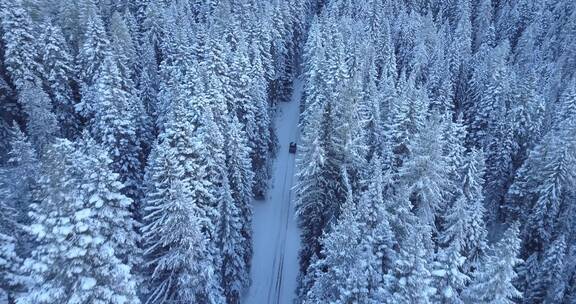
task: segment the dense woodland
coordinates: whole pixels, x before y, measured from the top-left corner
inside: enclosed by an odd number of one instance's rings
[[[569,0],[137,0],[0,0],[0,303],[37,304],[47,303],[100,304],[239,303],[250,282],[252,201],[266,195],[271,163],[278,148],[272,122],[277,102],[287,101],[296,77],[304,81],[297,170],[296,200],[302,243],[297,303],[576,303],[576,2]]]

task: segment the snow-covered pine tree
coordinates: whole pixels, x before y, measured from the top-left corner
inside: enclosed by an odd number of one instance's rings
[[[77,110],[85,117],[91,118],[95,110],[92,101],[96,97],[92,95],[91,87],[100,76],[101,67],[106,59],[111,56],[110,42],[96,4],[93,0],[87,0],[82,10],[82,16],[86,20],[82,20],[85,30],[76,59],[79,85],[81,90],[82,98],[81,102],[76,105]]]
[[[141,181],[140,142],[135,126],[136,115],[141,113],[135,113],[130,101],[131,96],[122,86],[122,82],[116,62],[113,58],[107,57],[102,64],[98,74],[100,75],[91,89],[93,98],[94,116],[90,122],[89,127],[92,137],[106,149],[113,161],[111,165],[114,172],[120,173],[121,182],[127,187],[123,190],[130,197],[137,197]]]
[[[303,242],[309,245],[301,247],[300,260],[301,271],[305,272],[311,257],[320,253],[319,239],[323,230],[327,227],[337,218],[340,208],[346,197],[341,168],[341,154],[339,150],[338,141],[332,132],[335,123],[332,104],[327,102],[317,107],[310,118],[315,120],[315,123],[308,126],[309,130],[304,131],[302,148],[297,161],[301,170],[297,173],[298,181],[296,188],[297,197],[296,206],[296,211],[299,217],[299,223],[301,227]]]
[[[2,0],[0,3],[0,23],[2,30],[2,38],[4,46],[4,63],[8,74],[13,85],[19,90],[29,83],[41,86],[42,65],[38,61],[39,54],[36,47],[34,31],[34,27],[31,19],[25,7],[25,1],[21,0]]]
[[[519,228],[517,222],[507,229],[503,236],[494,246],[491,253],[485,258],[485,262],[481,264],[474,274],[472,281],[465,291],[465,298],[469,301],[475,303],[493,303],[510,304],[515,303],[515,299],[522,298],[522,293],[513,285],[517,275],[514,267],[524,261],[517,257],[520,249]]]
[[[14,301],[14,298],[19,286],[19,271],[18,267],[23,262],[17,251],[17,241],[13,234],[17,229],[15,210],[4,201],[4,194],[0,193],[1,197],[0,198],[0,298],[4,298],[8,301]],[[3,179],[6,179],[4,172],[0,172],[0,186],[5,187]]]
[[[485,44],[492,47],[495,42],[494,31],[495,31],[494,26],[492,23],[493,17],[493,13],[492,2],[489,0],[480,0],[475,3],[473,17],[472,15],[473,31],[473,35],[472,48],[475,53],[483,44]]]
[[[71,139],[78,135],[80,128],[80,120],[78,114],[75,109],[75,102],[74,97],[77,92],[74,91],[76,84],[74,63],[66,41],[59,27],[50,21],[46,21],[43,25],[38,47],[40,54],[44,73],[43,77],[54,109],[54,113],[56,114],[62,135],[69,139]]]
[[[39,163],[34,148],[25,135],[16,125],[11,128],[11,139],[8,166],[0,169],[0,294],[0,298],[6,298],[9,302],[14,301],[16,294],[22,291],[23,283],[19,268],[27,251],[22,247],[28,247],[30,239],[23,230],[22,224],[27,222],[26,212],[33,199],[33,192],[39,173]]]
[[[490,211],[491,219],[502,216],[503,198],[510,184],[513,172],[512,163],[512,155],[516,144],[513,140],[513,132],[510,126],[511,115],[509,110],[512,99],[511,86],[513,75],[507,65],[510,48],[508,41],[504,41],[491,51],[491,58],[486,71],[488,75],[484,82],[482,94],[474,108],[474,120],[471,124],[471,134],[475,139],[477,147],[484,149],[486,157],[486,201]]]
[[[268,182],[270,174],[271,158],[277,144],[275,140],[275,131],[271,119],[270,109],[268,105],[267,82],[265,76],[265,70],[260,53],[256,52],[253,56],[252,62],[250,63],[253,67],[251,75],[250,93],[255,109],[255,124],[256,126],[254,139],[249,141],[251,148],[252,169],[254,173],[254,184],[253,191],[256,196],[263,196],[268,186]]]
[[[218,271],[213,263],[214,258],[209,250],[210,240],[204,232],[208,220],[201,209],[194,202],[193,184],[186,171],[194,168],[186,168],[185,160],[183,152],[194,153],[194,147],[184,146],[184,142],[174,142],[173,139],[183,136],[191,129],[173,129],[169,128],[152,151],[146,173],[146,197],[143,203],[143,239],[145,258],[145,268],[148,272],[144,287],[145,303],[163,304],[173,302],[224,303],[224,297],[214,274]]]
[[[303,298],[302,303],[317,303],[325,301],[332,303],[381,303],[385,298],[385,291],[382,287],[382,270],[378,259],[383,258],[376,255],[370,239],[364,238],[360,218],[360,212],[366,212],[366,209],[358,210],[349,184],[346,177],[347,197],[346,201],[341,207],[340,217],[332,230],[324,234],[321,243],[320,259],[316,260],[308,269],[306,282],[314,282]]]
[[[121,206],[123,210],[111,209],[106,209],[102,212],[109,212],[114,211],[116,215],[110,214],[103,214],[102,217],[110,217],[107,221],[109,222],[108,231],[111,241],[117,244],[115,251],[116,255],[125,263],[132,268],[139,265],[141,261],[141,253],[137,245],[140,239],[136,232],[136,224],[132,214],[126,213],[133,210],[133,202],[131,198],[115,197],[119,193],[124,193],[124,185],[121,181],[120,175],[115,172],[110,175],[110,171],[113,167],[112,163],[113,159],[109,157],[106,149],[97,143],[85,132],[82,139],[77,142],[77,150],[87,156],[86,162],[94,167],[89,175],[86,172],[82,179],[82,190],[86,192],[86,196],[90,197],[91,202],[98,204],[97,200],[114,202],[114,208]],[[113,201],[118,199],[120,202]]]
[[[566,239],[564,235],[560,235],[554,242],[553,241],[543,255],[542,261],[540,265],[539,273],[533,282],[531,282],[530,289],[526,291],[526,299],[527,303],[559,303],[563,300],[566,287],[565,275],[566,249]]]
[[[247,143],[245,134],[242,129],[242,125],[237,118],[233,117],[227,137],[226,151],[227,157],[226,161],[228,173],[227,179],[229,180],[231,194],[239,214],[241,225],[239,232],[242,249],[240,255],[244,262],[241,266],[239,271],[242,275],[241,283],[246,286],[248,282],[248,277],[252,255],[252,190],[254,178],[250,161],[250,149]]]
[[[385,277],[385,287],[392,296],[389,300],[390,303],[431,303],[431,297],[437,292],[432,286],[431,265],[428,264],[429,255],[432,254],[425,248],[425,244],[431,241],[423,239],[429,236],[428,227],[423,227],[413,226],[407,239],[400,245],[400,249],[393,263],[391,271]]]
[[[142,93],[137,88],[135,80],[136,78],[137,61],[135,40],[125,19],[126,18],[117,11],[112,14],[110,22],[110,48],[117,64],[122,89],[128,94],[128,106],[133,114],[134,125],[137,136],[140,140],[140,144],[144,150],[144,153],[149,152],[150,148],[154,139],[152,126],[154,126],[141,97]],[[147,155],[139,155],[140,159],[143,161]],[[145,91],[151,88],[141,88]]]
[[[399,178],[408,191],[411,200],[415,208],[416,213],[422,222],[427,225],[434,231],[436,230],[436,220],[438,215],[438,211],[445,206],[448,192],[451,188],[450,181],[448,174],[448,165],[446,156],[443,155],[443,141],[441,129],[441,125],[437,117],[432,117],[423,124],[421,132],[415,134],[413,139],[408,143],[407,148],[410,154],[399,171]]]
[[[110,20],[110,46],[111,50],[115,55],[118,62],[119,69],[125,83],[133,84],[134,73],[136,72],[136,47],[132,36],[125,19],[118,11],[114,11]],[[134,88],[125,88],[127,90]]]
[[[287,2],[281,2],[271,8],[272,10],[270,18],[271,24],[270,32],[271,38],[271,44],[270,49],[272,64],[274,68],[273,79],[271,79],[270,88],[270,97],[274,102],[288,99],[291,77],[291,59],[289,54],[290,52],[290,45],[291,33],[288,26],[289,20],[285,17],[287,12],[282,9],[283,5],[281,4],[287,5]]]
[[[220,271],[221,285],[228,304],[237,304],[240,300],[240,295],[249,282],[248,271],[246,260],[250,259],[246,255],[246,239],[244,235],[245,224],[242,212],[238,203],[232,196],[228,177],[224,176],[221,187],[221,193],[219,208],[219,220],[217,229],[218,237],[218,247],[221,258],[221,267]]]
[[[49,97],[42,88],[32,83],[27,83],[20,88],[20,93],[18,97],[20,103],[23,107],[23,109],[27,116],[26,126],[26,130],[29,135],[31,142],[34,144],[37,151],[42,152],[45,146],[51,142],[60,132],[57,117],[52,111],[52,105]]]
[[[118,176],[107,168],[111,161],[102,150],[92,147],[94,154],[86,154],[81,149],[77,150],[70,141],[59,139],[48,147],[43,160],[42,175],[39,192],[40,201],[33,204],[31,214],[34,222],[27,228],[35,237],[38,244],[23,264],[23,270],[27,278],[27,291],[19,296],[18,303],[136,303],[140,303],[136,294],[136,284],[129,265],[122,260],[121,254],[132,253],[134,248],[128,248],[133,230],[128,210],[131,200],[120,193],[122,185],[118,180]]]
[[[456,119],[456,121],[452,121],[451,113],[445,114],[441,122],[443,127],[442,129],[444,142],[443,153],[447,157],[448,175],[452,188],[449,194],[448,203],[452,203],[458,194],[461,183],[461,177],[463,173],[463,167],[466,161],[466,151],[465,142],[467,131],[462,119],[462,115],[459,115]]]
[[[364,192],[360,195],[357,207],[358,218],[360,229],[366,235],[362,238],[371,245],[374,254],[377,256],[378,271],[382,274],[386,273],[390,268],[396,253],[392,248],[397,244],[396,237],[392,231],[390,223],[392,216],[388,210],[389,204],[387,196],[391,194],[385,179],[385,174],[381,157],[375,157],[369,162],[370,170],[369,177],[363,183],[366,188]]]
[[[422,90],[415,87],[414,78],[410,77],[407,82],[404,75],[401,75],[399,83],[397,84],[398,96],[397,98],[392,97],[395,102],[391,103],[388,118],[386,135],[392,147],[394,153],[393,160],[394,170],[402,165],[406,158],[410,153],[408,145],[412,138],[423,128],[426,121],[426,112],[429,106],[429,100]],[[393,96],[394,89],[390,89]]]
[[[468,155],[466,160],[462,168],[461,185],[457,192],[456,199],[447,211],[444,217],[444,229],[441,234],[440,241],[448,247],[453,247],[466,258],[465,264],[468,271],[472,267],[478,267],[480,260],[484,255],[487,248],[486,240],[487,234],[486,226],[484,220],[485,209],[483,204],[484,200],[483,191],[484,159],[482,151],[473,149]]]
[[[12,229],[11,234],[17,236],[19,246],[29,248],[27,242],[30,241],[28,235],[20,233],[23,227],[19,224],[28,224],[29,220],[27,213],[29,210],[29,205],[34,201],[34,197],[33,193],[37,186],[38,180],[40,176],[40,160],[38,159],[37,152],[27,136],[23,133],[16,124],[10,130],[11,135],[8,165],[2,169],[3,175],[0,199],[5,202],[9,208],[13,209],[16,217],[12,218],[13,222],[18,224],[18,228]]]
[[[464,303],[460,294],[470,279],[462,269],[466,258],[462,256],[458,247],[452,244],[445,248],[439,249],[435,257],[435,261],[432,267],[431,274],[433,278],[432,286],[436,289],[436,293],[432,297],[433,301],[439,303],[450,303],[455,304]]]

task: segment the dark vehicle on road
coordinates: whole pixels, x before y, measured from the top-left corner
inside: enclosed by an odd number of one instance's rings
[[[289,153],[294,154],[296,153],[297,147],[296,143],[295,142],[291,142],[289,146]]]

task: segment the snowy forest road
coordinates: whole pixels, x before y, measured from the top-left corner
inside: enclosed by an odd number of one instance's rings
[[[302,81],[296,80],[290,102],[280,102],[277,109],[275,127],[279,143],[279,148],[277,156],[274,162],[270,189],[264,201],[255,201],[253,217],[253,246],[254,250],[250,277],[252,283],[243,301],[244,304],[273,304],[292,303],[294,299],[298,272],[298,251],[300,244],[299,233],[294,212],[294,198],[292,188],[294,179],[295,161],[295,155],[288,152],[289,142],[298,142],[298,125],[300,100],[302,95]]]

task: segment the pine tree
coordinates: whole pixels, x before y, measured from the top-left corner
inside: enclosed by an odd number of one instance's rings
[[[491,47],[495,41],[493,35],[494,27],[492,23],[493,12],[492,5],[491,1],[487,0],[479,0],[475,8],[473,19],[474,32],[473,35],[473,51],[477,51],[483,43]]]
[[[360,216],[349,185],[348,186],[347,200],[342,206],[340,217],[333,230],[326,234],[321,241],[321,258],[310,265],[307,275],[314,278],[306,280],[314,282],[302,301],[304,303],[315,303],[326,301],[333,303],[379,303],[384,300],[384,291],[381,286],[382,275],[378,260],[378,256],[374,254],[372,244],[362,236]]]
[[[74,108],[75,104],[73,87],[76,85],[74,63],[62,32],[58,26],[48,21],[43,24],[43,30],[40,39],[41,43],[38,47],[40,54],[44,73],[43,77],[47,83],[48,92],[63,135],[67,138],[71,139],[78,135],[80,127],[80,120]]]
[[[104,61],[99,72],[100,76],[92,88],[94,96],[95,114],[90,124],[90,130],[93,137],[106,149],[113,160],[112,167],[113,171],[119,173],[122,182],[127,187],[123,190],[131,197],[137,197],[141,181],[140,140],[137,136],[135,122],[135,114],[130,102],[130,94],[121,87],[121,79],[116,63],[108,56]]]
[[[152,151],[146,175],[146,195],[143,208],[143,218],[144,224],[142,228],[146,261],[145,267],[150,273],[145,285],[146,303],[168,303],[175,301],[206,303],[224,303],[224,299],[221,293],[219,285],[216,281],[215,274],[218,270],[212,262],[213,258],[208,250],[209,240],[203,231],[207,220],[201,209],[193,203],[194,191],[190,186],[191,182],[187,174],[187,168],[182,166],[183,146],[177,147],[172,146],[168,133]],[[172,136],[185,135],[173,133]]]
[[[447,159],[442,153],[443,141],[439,123],[437,118],[433,117],[423,126],[422,131],[415,135],[413,140],[409,142],[407,148],[410,152],[410,156],[406,160],[404,164],[399,170],[400,179],[407,189],[410,198],[420,219],[434,230],[438,211],[445,205],[447,197],[447,191],[451,188],[447,170]]]
[[[487,248],[486,241],[487,233],[484,221],[485,209],[483,203],[483,192],[484,158],[482,152],[474,149],[469,154],[465,164],[461,170],[463,172],[461,186],[458,190],[458,194],[456,199],[445,215],[445,229],[441,235],[441,241],[449,247],[453,247],[466,258],[466,268],[477,267],[481,257],[484,255]]]
[[[469,280],[469,278],[462,269],[464,263],[466,258],[461,255],[458,248],[451,244],[448,248],[442,249],[436,254],[436,258],[431,274],[434,280],[432,284],[436,290],[436,293],[433,297],[434,301],[438,303],[450,303],[455,304],[460,303],[464,303],[460,294]]]
[[[282,4],[287,4],[283,1],[280,5],[276,5],[272,8],[271,17],[271,22],[272,26],[270,30],[271,40],[271,58],[273,62],[272,66],[274,67],[274,77],[271,82],[270,87],[270,97],[274,100],[285,100],[288,98],[291,76],[289,69],[290,67],[289,48],[288,44],[290,40],[290,34],[287,26],[288,20],[284,16],[285,11],[282,10]]]
[[[24,112],[27,114],[26,129],[30,137],[31,142],[33,143],[38,151],[42,151],[46,145],[53,141],[55,136],[59,135],[59,128],[57,119],[52,110],[52,106],[49,97],[41,87],[29,83],[21,88],[19,96],[19,101],[23,106]]]
[[[137,136],[141,139],[141,143],[147,152],[154,139],[152,127],[153,124],[148,112],[146,110],[146,106],[142,97],[153,98],[143,93],[154,88],[145,88],[139,87],[145,91],[140,91],[136,85],[137,59],[137,52],[134,38],[129,28],[126,18],[116,12],[111,16],[110,27],[110,43],[111,49],[118,67],[120,78],[122,82],[121,86],[127,92],[130,106],[133,113]],[[146,66],[150,69],[152,67]],[[148,98],[147,102],[150,102]]]
[[[13,220],[15,211],[4,203],[0,201],[0,281],[0,297],[5,298],[9,301],[13,301],[15,292],[19,284],[18,275],[18,266],[23,262],[16,250],[17,241],[11,234],[14,230],[16,225]],[[4,178],[4,176],[0,176],[0,178]]]
[[[558,303],[563,300],[566,284],[564,276],[566,249],[566,241],[564,235],[553,241],[545,252],[541,263],[540,270],[534,282],[533,281],[529,293],[531,297],[528,300],[533,303]]]
[[[570,98],[571,94],[567,93],[561,100],[561,117],[557,120],[548,133],[544,136],[542,141],[529,152],[528,157],[516,174],[514,183],[510,188],[507,198],[509,207],[526,222],[525,228],[526,235],[530,234],[531,238],[526,238],[524,244],[530,251],[541,248],[550,243],[551,237],[559,232],[559,228],[564,225],[560,219],[560,210],[569,210],[569,190],[574,179],[573,169],[575,156],[573,147],[575,143],[564,139],[573,138],[576,122],[576,109],[572,106],[574,98]]]
[[[504,234],[501,240],[492,248],[493,252],[486,257],[485,261],[475,273],[472,281],[465,291],[465,295],[468,300],[475,303],[515,303],[514,299],[521,298],[522,294],[517,290],[513,283],[517,276],[514,267],[523,261],[517,257],[520,249],[519,228],[517,224],[513,224]]]
[[[15,87],[19,90],[27,84],[30,83],[41,86],[42,65],[38,64],[39,55],[36,48],[33,24],[31,19],[25,8],[23,0],[4,0],[0,2],[2,35],[2,39],[4,43],[4,63],[8,74]]]
[[[83,177],[81,186],[90,198],[94,200],[100,198],[104,200],[120,199],[113,196],[119,193],[123,193],[125,185],[119,181],[121,181],[120,175],[116,173],[110,174],[113,160],[108,155],[105,149],[95,142],[86,132],[81,140],[77,141],[78,148],[77,149],[88,157],[88,163],[94,166],[98,165],[98,169],[94,169],[90,172],[97,174],[90,174]],[[140,251],[137,246],[140,239],[136,234],[136,223],[133,218],[133,214],[127,214],[126,205],[131,212],[133,203],[129,196],[128,199],[123,199],[122,203],[123,211],[118,213],[118,217],[112,217],[113,222],[110,223],[109,232],[119,232],[111,237],[112,241],[116,242],[117,246],[115,252],[119,258],[133,268],[139,264],[141,256]],[[112,216],[110,213],[105,216]],[[114,192],[114,195],[109,194]]]
[[[93,0],[87,0],[82,14],[85,29],[84,38],[82,42],[76,58],[78,69],[80,86],[83,91],[89,89],[99,77],[99,72],[105,59],[111,55],[110,42],[102,20],[95,3]],[[93,111],[84,99],[78,106],[81,113],[85,116],[90,116]],[[86,91],[81,93],[85,95]]]
[[[387,137],[391,144],[394,154],[394,165],[395,169],[401,166],[406,157],[410,154],[408,145],[414,135],[418,133],[423,128],[426,121],[426,111],[429,106],[428,99],[421,90],[415,88],[414,78],[409,78],[407,82],[403,80],[405,76],[401,75],[401,81],[398,85],[398,98],[392,97],[394,101],[390,106],[390,112],[388,115],[388,122]]]
[[[390,302],[395,303],[431,303],[431,297],[436,291],[432,286],[431,266],[427,262],[427,251],[423,245],[429,241],[423,239],[428,234],[420,232],[424,227],[419,228],[414,226],[408,239],[401,244],[399,252],[390,272],[385,277],[385,286],[392,295]]]
[[[359,226],[365,235],[363,238],[372,248],[373,252],[377,258],[378,271],[382,274],[387,272],[390,267],[395,256],[395,252],[393,248],[397,243],[396,237],[392,231],[390,222],[393,217],[388,208],[389,204],[387,196],[391,194],[390,188],[387,182],[383,166],[383,160],[379,157],[374,157],[369,164],[370,168],[370,173],[368,179],[364,181],[366,189],[360,196],[357,208]]]
[[[23,269],[29,280],[28,291],[19,297],[18,303],[51,303],[55,302],[76,303],[139,303],[136,293],[136,285],[130,266],[122,261],[121,253],[133,252],[133,248],[129,248],[133,229],[128,210],[131,201],[120,193],[122,186],[118,181],[118,176],[107,169],[111,161],[102,150],[94,148],[95,154],[86,154],[74,148],[73,144],[66,140],[58,140],[48,147],[44,158],[42,178],[40,184],[41,201],[32,205],[32,215],[34,222],[28,228],[35,237],[38,244],[28,259],[24,262]]]
[[[135,76],[137,68],[136,59],[137,61],[135,42],[125,18],[115,11],[112,16],[110,22],[110,44],[111,52],[114,56],[115,61],[117,65],[121,83],[121,87],[127,94],[129,106],[133,116],[135,127],[135,131],[142,147],[148,152],[154,139],[153,137],[152,122],[141,97],[143,95],[137,88],[135,81]]]
[[[248,284],[249,280],[248,275],[248,270],[246,266],[246,260],[250,259],[246,255],[246,241],[244,236],[245,222],[237,201],[233,199],[227,176],[224,178],[221,189],[221,199],[219,209],[218,238],[218,243],[219,251],[222,257],[221,270],[221,283],[224,295],[227,299],[227,303],[239,303],[241,293]]]
[[[341,165],[341,153],[338,139],[333,136],[334,118],[332,113],[333,109],[329,102],[323,105],[319,105],[311,117],[316,122],[306,127],[310,129],[304,131],[302,147],[297,160],[300,168],[297,174],[298,182],[296,186],[297,199],[296,204],[296,211],[299,217],[299,224],[302,230],[302,241],[308,245],[301,248],[301,270],[305,272],[312,256],[320,254],[319,238],[326,227],[337,217],[340,207],[346,198]]]
[[[116,58],[118,60],[120,73],[123,77],[124,82],[133,84],[134,75],[136,67],[136,46],[134,45],[134,41],[125,19],[117,10],[113,14],[110,20],[110,47]]]
[[[29,210],[29,205],[34,202],[33,192],[36,188],[40,172],[39,163],[36,152],[26,136],[16,125],[11,128],[11,137],[8,165],[0,170],[0,271],[0,294],[4,294],[9,301],[13,301],[17,293],[22,292],[24,285],[24,279],[19,268],[27,254],[31,239],[24,231],[23,224],[27,224],[30,219],[26,214]]]
[[[513,139],[513,133],[510,126],[511,82],[512,75],[507,66],[506,62],[509,51],[509,43],[505,40],[493,50],[493,60],[489,65],[489,74],[484,87],[485,92],[481,97],[475,109],[475,119],[472,123],[471,130],[476,139],[476,144],[485,150],[486,156],[486,201],[493,219],[496,216],[502,216],[503,200],[513,174],[512,157],[515,146]]]
[[[240,254],[243,262],[240,272],[245,276],[240,280],[243,284],[247,284],[247,277],[250,267],[252,255],[252,190],[254,178],[250,161],[250,150],[246,141],[246,136],[242,129],[242,125],[233,117],[228,136],[228,141],[226,145],[228,174],[227,178],[229,181],[231,194],[234,202],[237,206],[241,222],[240,233],[240,239],[242,250]]]
[[[256,126],[254,139],[249,141],[251,145],[252,149],[251,157],[252,161],[252,169],[255,173],[253,192],[258,196],[263,196],[268,184],[270,173],[271,162],[270,157],[276,146],[274,129],[270,118],[271,116],[268,104],[267,86],[265,76],[265,70],[259,54],[255,54],[252,64],[254,68],[252,72],[252,80],[250,88],[252,101],[255,105],[255,122]]]

